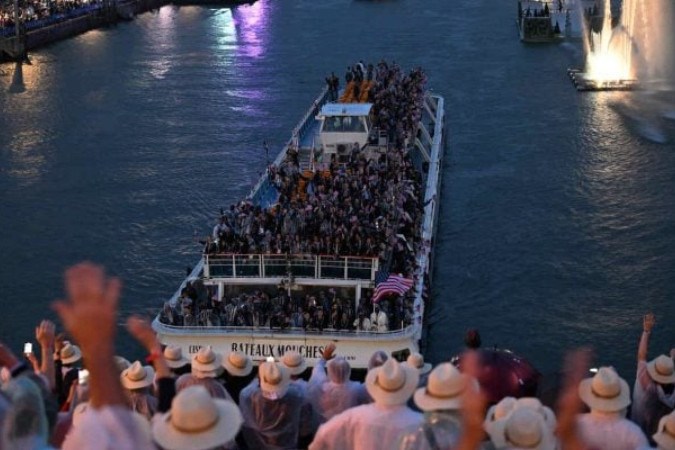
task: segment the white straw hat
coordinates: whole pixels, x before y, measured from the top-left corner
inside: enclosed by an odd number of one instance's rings
[[[163,352],[164,358],[168,367],[173,369],[177,369],[185,366],[190,364],[190,361],[182,355],[182,351],[181,347],[173,345],[168,345]]]
[[[291,375],[299,375],[303,373],[307,368],[307,364],[304,357],[297,351],[292,350],[285,352],[281,359],[281,363],[288,369]]]
[[[124,370],[120,375],[121,382],[124,388],[130,390],[144,388],[152,385],[154,378],[154,369],[150,366],[142,366],[139,361],[135,361],[129,368]]]
[[[553,433],[557,427],[557,422],[555,414],[550,408],[543,405],[540,400],[534,397],[524,397],[518,399],[514,407],[516,409],[525,407],[533,410],[537,412],[541,415],[544,420],[544,422]]]
[[[223,366],[230,375],[234,376],[243,377],[249,375],[253,368],[253,364],[251,358],[247,355],[239,351],[235,351],[228,354],[227,357],[223,358]]]
[[[211,398],[206,389],[201,386],[191,386],[178,393],[172,402],[171,410],[167,413],[156,416],[152,422],[152,434],[155,442],[165,450],[205,450],[221,446],[233,440],[241,427],[243,419],[238,407],[231,401]]]
[[[414,400],[416,405],[423,411],[445,410],[452,410],[461,408],[461,397],[466,388],[470,386],[475,390],[479,389],[477,381],[471,377],[461,373],[452,363],[442,363],[432,370],[428,377],[427,386],[417,389],[414,394]]]
[[[630,396],[630,391],[627,383],[610,367],[601,367],[593,377],[582,380],[579,385],[578,390],[579,396],[584,403],[592,410],[608,412],[615,412],[620,411],[627,407],[631,403]]]
[[[675,383],[675,370],[673,360],[672,358],[666,355],[661,355],[647,363],[647,370],[652,380],[660,384],[670,384]]]
[[[674,411],[660,419],[657,431],[653,436],[654,441],[657,443],[659,450],[675,450],[675,411]]]
[[[60,352],[60,358],[63,364],[72,364],[80,360],[82,356],[79,347],[70,343],[66,343]]]
[[[423,356],[419,353],[415,352],[409,355],[406,361],[407,364],[417,369],[421,375],[425,374],[431,371],[432,367],[431,363],[425,363]]]
[[[89,402],[84,402],[77,405],[74,409],[72,415],[72,426],[76,428],[81,425],[89,413],[93,408],[90,407]],[[130,411],[138,429],[141,433],[149,439],[151,438],[151,433],[149,421],[142,415],[134,411]],[[88,425],[85,421],[84,426]]]
[[[505,420],[501,420],[494,423],[494,433],[506,447],[515,447],[520,449],[543,450],[556,450],[556,441],[553,435],[553,431],[545,424],[544,419],[540,413],[528,407],[521,407],[519,408],[514,408]],[[498,446],[498,442],[493,439],[493,445]]]
[[[502,435],[498,433],[495,427],[495,423],[500,423],[505,421],[513,410],[517,402],[516,398],[507,396],[495,405],[491,406],[488,411],[483,425],[484,429],[490,437],[492,442],[496,448],[502,448],[507,445]]]
[[[275,399],[282,398],[286,393],[290,385],[290,372],[283,364],[275,362],[264,362],[259,367],[259,376],[261,389],[267,398]]]
[[[216,353],[209,347],[203,347],[192,357],[191,364],[193,374],[199,378],[211,377],[212,378],[218,376],[219,372],[222,368],[222,358],[220,354]]]
[[[383,365],[372,369],[368,373],[366,379],[366,389],[376,403],[387,405],[398,405],[405,404],[411,396],[417,386],[419,379],[419,371],[406,364],[400,364],[394,358],[390,358],[385,361]]]

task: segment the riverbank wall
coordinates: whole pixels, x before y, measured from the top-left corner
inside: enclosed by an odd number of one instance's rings
[[[21,60],[25,59],[27,52],[32,51],[44,46],[81,34],[90,30],[112,25],[123,20],[129,20],[134,16],[160,7],[168,3],[166,0],[132,0],[96,10],[86,14],[22,33],[20,37],[13,36],[0,38],[0,62],[5,61]]]

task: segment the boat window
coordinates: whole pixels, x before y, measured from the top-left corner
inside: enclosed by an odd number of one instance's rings
[[[356,116],[336,116],[334,117],[327,117],[325,118],[322,131],[329,132],[366,132],[366,121],[364,117]]]

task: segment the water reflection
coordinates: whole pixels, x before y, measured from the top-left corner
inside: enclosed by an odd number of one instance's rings
[[[232,13],[240,44],[245,44],[238,46],[238,52],[246,56],[254,58],[260,58],[265,56],[268,33],[268,15],[269,13],[267,3],[262,1],[258,1],[250,5],[244,5],[234,8]]]
[[[20,93],[25,92],[26,88],[24,83],[23,72],[23,66],[22,62],[16,62],[13,74],[11,83],[9,87],[8,92],[13,93]]]

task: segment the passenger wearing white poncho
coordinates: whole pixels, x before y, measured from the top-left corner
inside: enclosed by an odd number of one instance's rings
[[[313,407],[320,424],[324,423],[336,415],[352,407],[371,402],[370,398],[365,388],[360,382],[350,381],[351,366],[344,358],[338,357],[331,359],[328,355],[329,362],[322,358],[313,369],[308,388],[308,397]]]
[[[399,364],[394,358],[389,358],[382,366],[372,369],[368,374],[366,380],[366,388],[373,399],[374,403],[351,408],[339,414],[320,426],[314,440],[310,446],[309,450],[389,450],[395,448],[404,432],[412,427],[418,426],[422,420],[422,416],[405,405],[418,384],[419,374],[417,370],[404,364]]]

